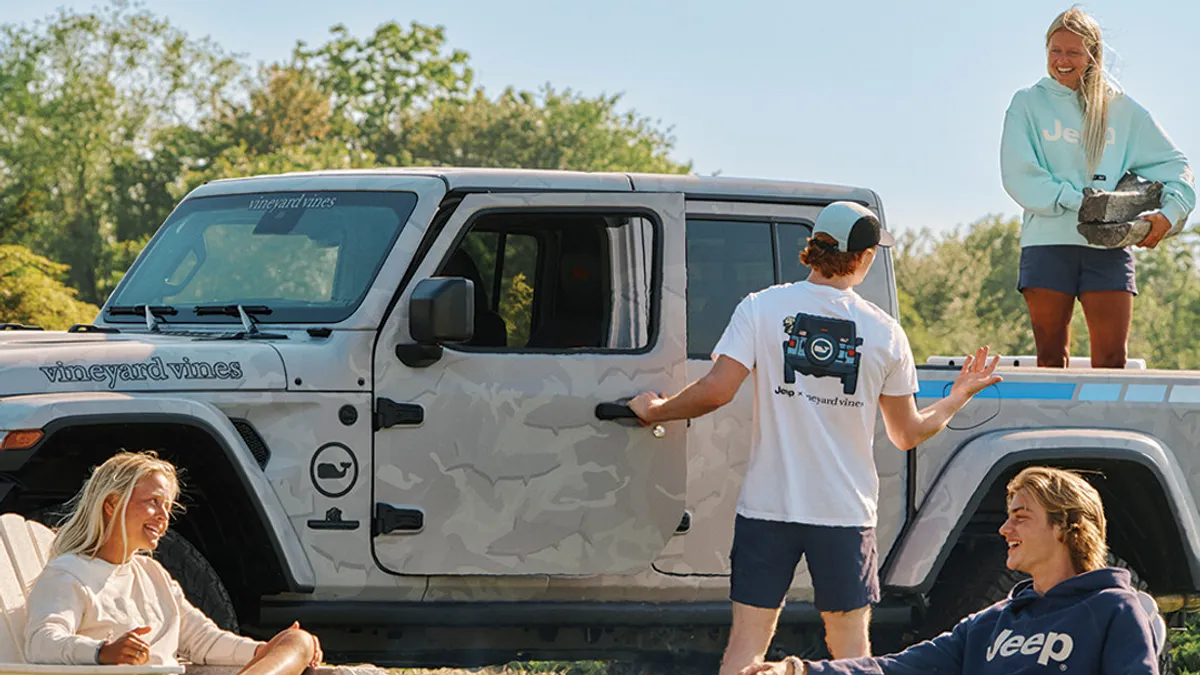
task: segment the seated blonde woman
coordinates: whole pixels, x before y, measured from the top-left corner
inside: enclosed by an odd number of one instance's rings
[[[74,500],[72,514],[59,531],[49,561],[30,592],[25,640],[27,658],[31,663],[50,664],[179,665],[181,658],[191,663],[237,667],[252,675],[296,675],[319,663],[322,656],[318,640],[295,624],[264,643],[223,630],[186,599],[179,585],[151,555],[167,530],[180,490],[174,466],[151,453],[121,452],[97,467]]]

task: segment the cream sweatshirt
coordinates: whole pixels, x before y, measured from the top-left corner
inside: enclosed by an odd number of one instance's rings
[[[243,666],[252,659],[259,642],[221,629],[187,600],[180,586],[156,560],[144,555],[135,555],[129,563],[120,565],[72,554],[60,556],[50,561],[34,584],[29,597],[25,644],[26,661],[35,664],[96,664],[99,647],[107,640],[114,640],[135,627],[149,626],[152,631],[140,637],[152,647],[148,665],[177,665],[181,659],[198,664]]]

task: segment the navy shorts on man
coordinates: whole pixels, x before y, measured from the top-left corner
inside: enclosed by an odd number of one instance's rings
[[[755,607],[773,609],[781,607],[801,558],[806,558],[814,589],[814,605],[820,612],[849,612],[878,602],[880,598],[875,529],[871,527],[838,527],[753,519],[738,515],[735,520],[734,539],[731,554],[731,601]]]
[[[1127,291],[1137,296],[1134,256],[1128,248],[1116,249],[1100,249],[1076,245],[1045,245],[1022,248],[1019,265],[1018,292],[1028,288],[1041,288],[1057,291],[1076,297],[1082,293],[1094,291]]]

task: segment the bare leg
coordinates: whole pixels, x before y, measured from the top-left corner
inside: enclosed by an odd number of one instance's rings
[[[826,632],[826,643],[834,659],[853,658],[870,656],[869,626],[871,610],[870,605],[847,612],[821,612]]]
[[[773,637],[781,608],[766,609],[733,602],[732,623],[729,640],[719,671],[719,675],[736,675],[744,668],[763,659]]]
[[[1022,292],[1028,308],[1037,351],[1037,362],[1039,367],[1052,367],[1063,368],[1067,366],[1069,361],[1068,348],[1070,333],[1070,323],[1074,307],[1075,298],[1068,294],[1048,289],[1036,288],[1026,288]]]
[[[314,659],[316,644],[312,636],[302,630],[293,628],[283,631],[270,641],[264,651],[241,671],[238,675],[300,675]]]
[[[1133,294],[1127,291],[1093,291],[1082,293],[1080,299],[1087,322],[1090,339],[1092,366],[1098,368],[1124,368],[1126,364],[1128,339],[1132,319],[1133,301]]]

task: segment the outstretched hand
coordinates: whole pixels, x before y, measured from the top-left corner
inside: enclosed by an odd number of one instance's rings
[[[959,396],[965,399],[970,399],[984,389],[1002,381],[1001,377],[994,374],[998,364],[999,356],[993,356],[988,364],[989,347],[985,346],[978,349],[974,356],[967,356],[960,372],[953,384],[951,390],[951,396]]]

